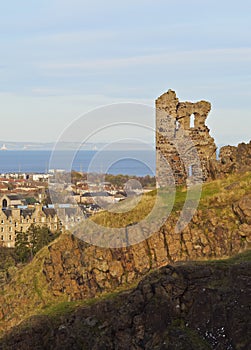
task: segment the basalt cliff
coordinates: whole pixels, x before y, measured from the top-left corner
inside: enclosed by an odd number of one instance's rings
[[[114,349],[129,350],[151,349],[182,350],[207,350],[211,349],[226,350],[248,350],[251,342],[251,315],[250,304],[251,282],[251,256],[249,252],[230,260],[202,263],[177,263],[172,266],[168,265],[148,275],[132,290],[118,294],[111,295],[90,305],[75,306],[72,310],[64,310],[65,304],[60,305],[49,314],[31,317],[27,321],[3,338],[0,349],[17,349],[21,350],[38,349],[58,349],[107,350]]]

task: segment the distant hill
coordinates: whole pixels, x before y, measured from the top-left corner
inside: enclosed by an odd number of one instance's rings
[[[53,150],[56,144],[52,142],[47,143],[27,142],[14,142],[1,140],[0,143],[0,149],[6,148],[8,150]],[[146,150],[146,147],[142,144],[129,142],[127,143],[116,143],[116,146],[114,146],[113,150]],[[80,149],[87,150],[99,150],[104,149],[102,148],[108,144],[106,143],[84,143]],[[60,146],[61,150],[74,150],[79,149],[79,143],[73,142],[62,142]],[[154,150],[154,145],[152,145],[152,146]]]

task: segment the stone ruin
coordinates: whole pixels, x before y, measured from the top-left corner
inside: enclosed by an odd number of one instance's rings
[[[169,176],[173,177],[173,181],[176,185],[185,184],[189,179],[194,179],[199,178],[202,182],[212,177],[210,176],[211,161],[216,162],[216,152],[217,148],[213,139],[210,135],[210,131],[205,123],[211,108],[211,104],[206,101],[200,101],[195,103],[189,102],[180,102],[174,91],[170,90],[160,96],[156,101],[156,149],[157,153],[156,178],[159,186],[165,186]],[[197,156],[198,161],[194,162]]]

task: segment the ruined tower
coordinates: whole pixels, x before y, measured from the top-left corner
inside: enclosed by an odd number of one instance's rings
[[[211,109],[211,104],[206,101],[200,101],[195,103],[189,102],[180,102],[174,91],[170,90],[160,96],[156,101],[156,147],[157,153],[156,176],[158,184],[161,186],[165,185],[165,181],[168,171],[172,173],[174,181],[177,185],[186,183],[187,179],[191,178],[199,178],[204,182],[210,177],[210,173],[209,169],[211,160],[216,160],[216,146],[214,140],[209,133],[209,129],[205,123],[207,117]],[[195,160],[197,156],[198,161]]]

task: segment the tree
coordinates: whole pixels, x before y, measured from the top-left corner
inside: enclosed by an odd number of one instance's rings
[[[36,203],[36,199],[33,197],[30,197],[26,198],[26,204],[28,205],[32,205]]]
[[[18,261],[24,263],[31,259],[32,257],[31,251],[29,245],[29,241],[28,234],[23,232],[16,232],[16,234],[15,251]]]
[[[44,227],[35,226],[33,223],[26,232],[17,232],[15,247],[16,254],[19,261],[25,263],[32,259],[40,249],[47,245],[59,236],[60,232],[52,233],[50,229],[44,226]]]
[[[34,255],[42,248],[47,245],[57,237],[58,237],[58,234],[53,234],[50,230],[50,229],[44,226],[45,227],[34,226],[36,225],[31,225],[27,232],[29,237],[30,247],[31,245],[32,254]]]

